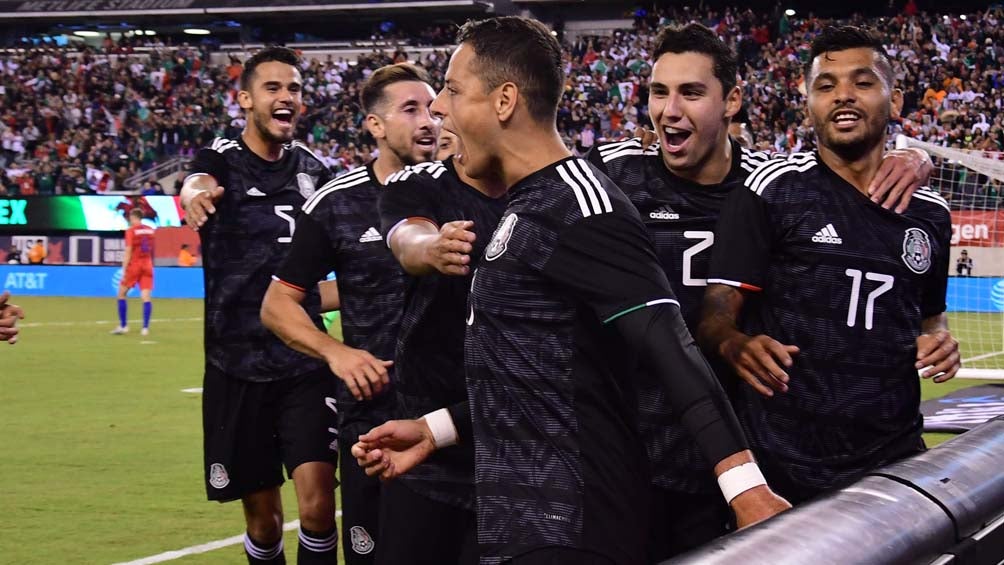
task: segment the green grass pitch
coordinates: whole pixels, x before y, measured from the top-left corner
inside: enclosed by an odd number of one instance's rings
[[[117,313],[112,299],[22,298],[15,300],[27,310],[20,342],[15,346],[0,345],[0,435],[3,445],[0,473],[0,562],[23,565],[63,563],[104,564],[124,562],[237,535],[243,531],[241,505],[206,502],[202,483],[200,395],[181,391],[202,386],[202,302],[197,300],[155,300],[151,336],[140,337],[136,320],[127,336],[110,336]],[[241,544],[171,561],[180,564],[245,563]],[[956,380],[939,386],[924,382],[924,398],[942,395],[975,382]],[[283,488],[287,522],[297,517],[291,483]],[[983,321],[981,334],[1001,336],[1000,315]],[[287,560],[295,561],[296,532],[286,532]],[[964,343],[972,320],[951,320]],[[138,320],[141,310],[138,300],[130,300],[130,319]],[[927,440],[934,445],[952,436],[932,433]],[[967,344],[966,357],[997,350],[975,351]],[[987,359],[984,366],[1004,359]]]

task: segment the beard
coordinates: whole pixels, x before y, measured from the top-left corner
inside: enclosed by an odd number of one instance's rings
[[[822,123],[813,118],[813,126],[817,136],[819,145],[827,148],[847,161],[855,161],[884,144],[886,129],[891,114],[887,111],[875,117],[867,116],[863,119],[865,128],[861,131],[850,134],[835,131],[835,124],[830,120],[828,115]]]
[[[257,112],[253,112],[253,121],[262,139],[271,144],[284,144],[292,141],[295,132],[296,116],[294,115],[291,122],[293,126],[289,131],[288,135],[284,133],[276,134],[270,131],[269,126],[269,122],[271,119],[271,113],[264,116]]]

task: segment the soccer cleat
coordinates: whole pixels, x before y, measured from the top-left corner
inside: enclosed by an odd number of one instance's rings
[[[141,336],[148,336],[149,334],[149,329],[147,328],[142,328],[141,331]]]
[[[110,333],[114,335],[122,335],[128,333],[128,327],[124,326],[119,326],[112,330]]]

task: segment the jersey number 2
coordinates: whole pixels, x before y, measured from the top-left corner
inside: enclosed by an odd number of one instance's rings
[[[280,243],[289,243],[292,241],[292,237],[295,231],[295,218],[287,212],[294,211],[294,206],[290,205],[274,205],[274,211],[277,216],[286,220],[289,225],[289,236],[281,236],[276,239]]]
[[[694,256],[710,247],[714,244],[714,233],[711,231],[698,231],[692,230],[683,232],[684,237],[688,239],[698,239],[699,241],[684,251],[682,263],[682,283],[686,286],[707,286],[707,279],[695,278],[692,275],[692,261]]]
[[[877,298],[891,289],[894,284],[894,277],[890,275],[870,272],[863,273],[856,269],[847,269],[844,273],[852,279],[852,285],[847,318],[847,326],[852,327],[856,326],[858,306],[863,274],[864,279],[881,283],[877,288],[868,293],[865,309],[865,329],[870,331],[873,327],[874,315],[874,303]]]

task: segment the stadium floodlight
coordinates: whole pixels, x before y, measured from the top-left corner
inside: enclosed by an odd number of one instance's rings
[[[960,17],[960,19],[964,21],[967,20],[967,16],[965,14],[961,14]]]
[[[141,33],[147,36],[153,36],[157,35],[157,32],[153,30],[146,30],[144,31],[138,32]]]
[[[210,30],[202,28],[187,28],[182,31],[186,34],[191,35],[208,35],[211,33]]]
[[[73,34],[80,37],[90,38],[94,37],[98,37],[101,35],[99,32],[91,30],[82,30],[78,31],[74,31]]]
[[[789,17],[791,17],[795,15],[796,13],[797,12],[793,9],[790,8],[785,10],[785,15]]]

